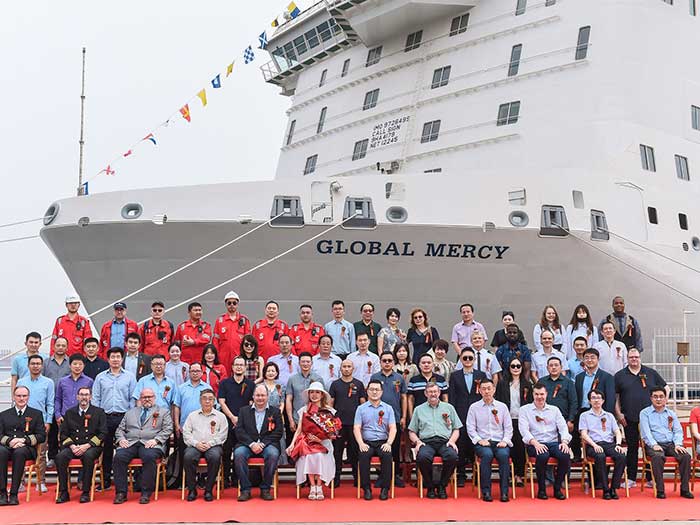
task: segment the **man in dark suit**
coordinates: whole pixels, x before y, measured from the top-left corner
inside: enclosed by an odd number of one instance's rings
[[[453,405],[462,423],[458,442],[459,460],[457,471],[458,485],[464,487],[466,479],[466,465],[473,462],[474,454],[474,446],[467,434],[466,418],[471,405],[482,398],[480,391],[480,382],[488,378],[485,373],[474,369],[475,352],[471,347],[465,347],[460,353],[461,370],[456,370],[450,375],[448,394],[449,403]]]
[[[574,454],[574,461],[581,459],[581,444],[580,435],[578,431],[578,422],[581,414],[591,409],[590,403],[588,399],[588,393],[592,390],[598,389],[604,393],[604,402],[603,409],[608,412],[615,413],[615,384],[614,377],[610,374],[599,368],[599,359],[600,355],[597,349],[593,348],[589,348],[583,352],[583,372],[577,375],[575,381],[575,385],[578,401],[579,399],[579,409],[574,423],[575,425],[570,446]]]
[[[80,503],[90,503],[90,482],[95,463],[103,450],[103,443],[108,434],[106,414],[101,408],[91,405],[91,389],[87,387],[81,387],[77,393],[78,405],[71,408],[65,412],[60,428],[59,439],[60,451],[57,455],[55,460],[57,468],[59,487],[58,504],[69,501],[68,482],[68,464],[72,459],[79,458],[86,476],[83,486]]]
[[[234,465],[240,485],[241,491],[238,501],[248,501],[251,497],[251,486],[248,469],[248,459],[252,457],[262,457],[264,461],[263,479],[260,485],[262,499],[268,501],[274,499],[270,492],[277,467],[280,451],[280,441],[284,429],[280,411],[276,408],[268,406],[268,392],[265,385],[260,384],[255,387],[253,398],[253,405],[241,408],[239,414],[238,424],[235,430],[238,444],[234,452]]]
[[[37,445],[46,441],[46,430],[41,412],[28,406],[30,392],[26,386],[16,386],[13,391],[14,407],[0,413],[0,506],[11,505],[19,505],[18,492],[24,473],[25,463],[29,460],[35,460],[37,456]],[[12,467],[12,478],[9,499],[6,490],[8,465],[11,461]]]

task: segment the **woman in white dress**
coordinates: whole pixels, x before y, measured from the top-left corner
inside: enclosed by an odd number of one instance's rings
[[[549,330],[554,335],[554,342],[553,346],[556,350],[560,350],[563,346],[564,341],[561,324],[558,313],[553,305],[546,305],[543,311],[540,322],[535,325],[533,332],[533,341],[537,352],[542,352],[543,348],[541,342],[541,333],[546,330]]]
[[[295,460],[296,474],[296,482],[298,486],[308,479],[310,486],[310,492],[308,498],[312,500],[324,500],[322,483],[329,485],[335,475],[335,462],[333,452],[332,439],[336,438],[342,426],[339,420],[335,416],[335,411],[330,405],[330,397],[321,382],[313,382],[303,393],[306,405],[298,410],[299,422],[297,429],[287,450],[287,454]]]

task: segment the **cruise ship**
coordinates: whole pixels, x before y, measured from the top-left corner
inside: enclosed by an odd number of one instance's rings
[[[458,305],[469,301],[490,334],[499,327],[501,310],[513,310],[527,335],[547,304],[555,304],[566,323],[576,303],[588,304],[596,321],[611,312],[611,297],[621,294],[649,337],[653,328],[682,326],[684,311],[700,308],[700,229],[700,70],[692,64],[700,42],[696,0],[325,0],[317,3],[278,27],[268,41],[269,62],[261,67],[262,77],[290,101],[275,179],[269,181],[139,189],[64,199],[49,205],[41,233],[91,313],[183,266],[234,239],[239,240],[129,299],[129,318],[146,319],[151,302],[157,298],[172,306],[198,296],[210,321],[223,310],[223,296],[230,288],[240,293],[243,313],[261,319],[267,299],[278,300],[283,318],[294,323],[301,302],[313,304],[319,323],[330,318],[330,300],[344,298],[349,318],[358,319],[361,302],[374,302],[381,323],[385,307],[398,306],[404,313],[403,326],[413,305],[425,308],[444,337],[459,318]],[[168,315],[174,322],[187,317],[184,305]],[[98,325],[111,315],[109,308],[92,319]]]

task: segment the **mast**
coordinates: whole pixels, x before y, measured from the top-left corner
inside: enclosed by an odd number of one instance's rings
[[[77,192],[78,196],[84,195],[85,191],[83,187],[83,170],[84,148],[85,141],[84,140],[84,116],[85,94],[85,74],[86,52],[86,48],[82,47],[82,72],[81,99],[80,127],[79,148],[79,171],[78,176],[79,176]]]

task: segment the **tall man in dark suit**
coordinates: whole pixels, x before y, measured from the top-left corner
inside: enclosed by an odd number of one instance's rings
[[[263,481],[260,485],[262,500],[273,500],[271,489],[280,454],[280,442],[284,429],[280,409],[268,406],[268,391],[264,384],[260,384],[255,387],[253,398],[253,405],[240,408],[238,423],[235,431],[238,444],[234,452],[234,463],[237,477],[240,483],[241,491],[238,501],[248,501],[251,497],[251,485],[248,474],[248,459],[252,457],[262,457],[264,461]]]
[[[103,450],[103,443],[108,434],[106,414],[101,408],[91,405],[91,389],[87,387],[80,387],[77,393],[78,405],[67,410],[64,415],[59,434],[59,444],[61,448],[55,459],[58,474],[59,486],[58,504],[69,501],[68,482],[68,465],[71,459],[80,458],[87,479],[91,479],[95,463]],[[85,480],[79,503],[90,503],[90,483]]]
[[[466,419],[470,406],[477,401],[481,400],[480,387],[481,381],[487,379],[487,375],[482,371],[474,370],[475,351],[469,347],[465,347],[460,353],[461,370],[456,370],[450,375],[448,394],[449,403],[453,405],[462,423],[458,442],[459,458],[457,473],[459,486],[464,486],[466,479],[466,464],[474,461],[474,446],[467,434]]]
[[[0,413],[0,506],[19,504],[18,497],[19,486],[23,478],[25,463],[30,460],[35,460],[37,456],[37,445],[46,441],[46,429],[41,411],[28,406],[30,392],[26,386],[16,386],[13,391],[14,407]],[[6,491],[8,465],[11,461],[12,467],[12,479],[9,497]]]

